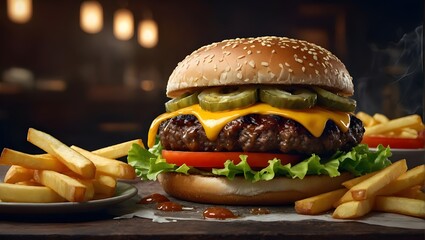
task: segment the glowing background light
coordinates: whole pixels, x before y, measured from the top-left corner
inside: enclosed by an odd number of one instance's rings
[[[22,24],[27,22],[31,19],[32,15],[32,0],[8,0],[7,3],[7,13],[10,20],[16,23],[20,23]]]
[[[134,32],[134,22],[133,15],[129,10],[125,9],[120,9],[115,12],[114,16],[113,31],[115,37],[120,40],[128,40],[133,36]]]
[[[158,42],[158,27],[155,21],[151,19],[147,19],[149,20],[141,20],[138,26],[138,41],[140,45],[146,48],[152,48],[156,46]]]
[[[84,31],[92,34],[97,33],[101,31],[103,27],[103,9],[100,3],[96,1],[86,1],[81,4],[80,11],[80,26],[82,29]]]

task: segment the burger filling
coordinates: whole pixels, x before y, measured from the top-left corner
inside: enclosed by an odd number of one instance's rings
[[[178,151],[209,152],[264,152],[289,153],[306,155],[317,154],[323,156],[328,156],[333,154],[339,150],[346,152],[350,150],[361,142],[364,133],[364,129],[361,121],[354,116],[350,114],[350,125],[348,131],[341,131],[333,121],[328,121],[322,134],[320,137],[315,137],[302,125],[291,119],[275,115],[270,115],[250,114],[236,119],[226,124],[215,140],[211,140],[207,137],[204,129],[202,125],[196,117],[192,115],[180,115],[162,122],[159,128],[158,133],[159,139],[164,149]]]

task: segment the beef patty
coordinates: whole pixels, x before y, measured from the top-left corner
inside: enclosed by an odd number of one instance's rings
[[[304,126],[293,120],[279,116],[273,115],[268,115],[250,114],[236,119],[226,124],[219,134],[216,140],[212,141],[208,139],[202,126],[196,117],[192,115],[180,115],[165,121],[160,125],[158,133],[161,143],[165,149],[179,151],[207,151],[211,152],[216,151],[222,152],[229,151],[293,153],[327,155],[335,153],[337,150],[348,151],[361,142],[364,132],[364,128],[361,121],[354,116],[351,116],[349,130],[343,133],[333,121],[328,121],[323,133],[320,137],[314,137]]]

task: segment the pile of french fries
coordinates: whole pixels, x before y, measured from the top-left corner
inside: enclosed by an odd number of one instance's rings
[[[295,202],[295,211],[300,214],[313,215],[322,213],[333,210],[332,217],[340,219],[350,219],[362,217],[372,211],[396,213],[421,218],[425,218],[425,194],[422,190],[425,180],[425,165],[420,165],[407,171],[406,159],[402,159],[379,171],[367,174],[344,182],[341,189],[318,195]]]
[[[355,116],[362,121],[365,127],[365,136],[384,136],[389,137],[410,138],[414,139],[418,137],[419,133],[425,129],[425,127],[420,116],[416,114],[406,116],[390,120],[387,116],[379,113],[376,113],[372,116],[364,112],[358,112]]]
[[[5,175],[3,182],[0,182],[0,201],[7,202],[44,203],[71,201],[72,202],[82,202],[111,197],[115,194],[117,180],[122,179],[133,179],[136,177],[133,167],[126,163],[116,159],[126,156],[129,150],[134,143],[144,146],[141,139],[132,140],[100,149],[91,152],[76,146],[68,146],[52,136],[44,132],[31,128],[28,131],[27,140],[46,152],[45,154],[39,154],[35,155],[4,148],[0,157],[0,164],[10,166]]]

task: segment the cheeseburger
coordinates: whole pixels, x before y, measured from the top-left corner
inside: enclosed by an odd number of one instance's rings
[[[257,204],[263,205],[288,203],[303,198],[340,188],[342,182],[352,177],[381,169],[389,164],[389,149],[380,147],[377,152],[370,153],[366,145],[360,145],[364,131],[363,123],[352,114],[356,107],[356,102],[349,97],[353,95],[353,80],[343,63],[329,51],[310,42],[282,37],[235,38],[207,45],[195,51],[179,63],[169,78],[166,93],[171,100],[165,103],[166,112],[153,121],[148,136],[148,150],[136,145],[129,151],[128,162],[135,167],[137,173],[142,179],[159,180],[166,193],[180,199],[203,203],[240,205]]]

